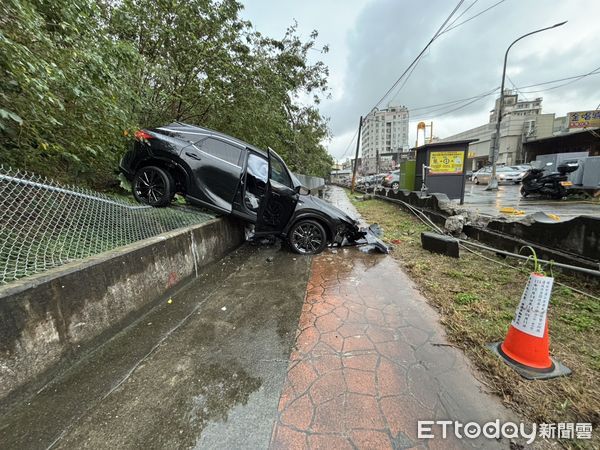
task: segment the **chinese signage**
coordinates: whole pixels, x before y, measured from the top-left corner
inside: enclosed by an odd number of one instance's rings
[[[531,274],[516,312],[512,325],[516,328],[523,332],[540,338],[544,336],[547,310],[554,278]]]
[[[591,111],[572,112],[568,113],[569,128],[581,128],[596,127],[600,127],[600,110],[595,110]]]
[[[464,151],[432,151],[430,154],[430,158],[429,165],[430,167],[429,174],[463,174],[464,158]]]

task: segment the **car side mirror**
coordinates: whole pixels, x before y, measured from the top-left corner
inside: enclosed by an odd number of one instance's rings
[[[301,186],[296,186],[294,190],[295,190],[295,192],[301,195],[308,195],[310,194],[310,190],[300,185]]]

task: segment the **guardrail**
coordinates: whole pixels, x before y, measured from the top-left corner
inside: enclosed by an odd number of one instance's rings
[[[294,174],[302,184],[302,185],[310,190],[312,194],[317,194],[322,197],[322,192],[325,188],[325,179],[319,177],[309,176],[301,174]]]

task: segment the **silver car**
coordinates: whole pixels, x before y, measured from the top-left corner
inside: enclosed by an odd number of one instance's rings
[[[496,171],[497,178],[499,183],[510,183],[519,184],[527,171],[509,166],[502,166],[497,168]],[[472,175],[472,179],[475,184],[485,183],[489,183],[493,167],[489,166],[481,169]]]

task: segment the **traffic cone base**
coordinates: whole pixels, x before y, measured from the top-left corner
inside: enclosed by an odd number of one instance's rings
[[[498,342],[489,345],[489,348],[497,355],[508,365],[513,368],[516,372],[524,378],[529,380],[544,379],[549,379],[563,376],[571,375],[571,370],[555,359],[550,357],[551,365],[547,368],[538,368],[527,366],[516,361],[511,358],[502,350],[502,342]]]

